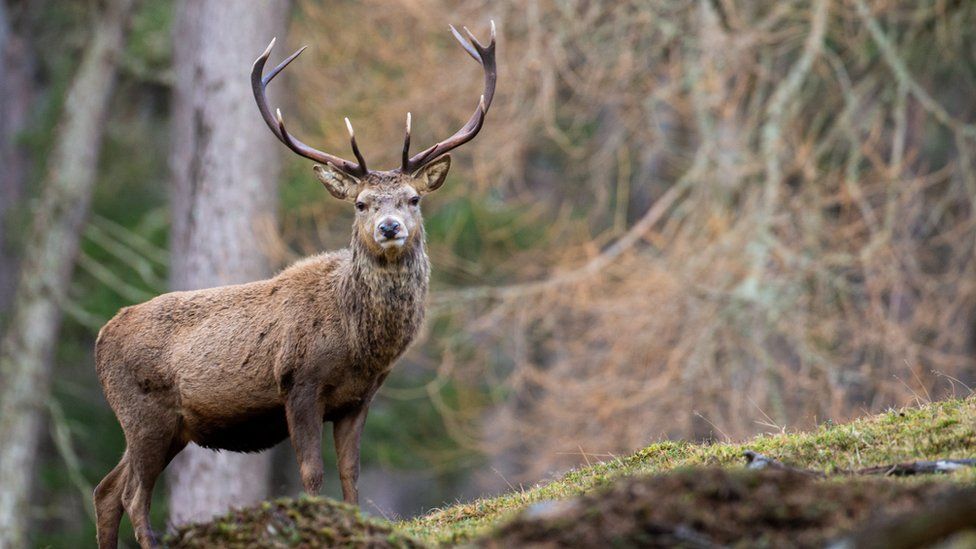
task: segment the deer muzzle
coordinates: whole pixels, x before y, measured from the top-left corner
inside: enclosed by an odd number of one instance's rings
[[[402,219],[395,216],[386,216],[378,221],[374,229],[374,239],[383,249],[396,248],[402,247],[406,243],[409,233]]]

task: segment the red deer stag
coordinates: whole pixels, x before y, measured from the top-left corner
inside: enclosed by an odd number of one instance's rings
[[[265,95],[266,85],[304,50],[298,50],[265,75],[264,68],[275,42],[255,61],[250,78],[260,114],[274,135],[292,151],[315,162],[315,175],[334,197],[351,202],[356,207],[350,248],[303,259],[269,280],[201,290],[168,293],[142,304],[122,309],[100,332],[96,344],[96,369],[106,397],[124,432],[127,447],[118,465],[99,483],[94,493],[99,548],[116,547],[121,513],[128,513],[141,547],[156,544],[149,522],[150,500],[155,481],[173,457],[191,442],[210,449],[250,452],[264,451],[289,436],[295,450],[305,492],[318,493],[324,476],[321,455],[322,423],[332,421],[343,500],[356,504],[361,434],[370,402],[398,358],[411,343],[423,319],[430,272],[419,200],[443,185],[450,166],[449,151],[473,139],[481,129],[496,88],[495,31],[493,22],[490,43],[484,47],[466,28],[467,41],[451,26],[454,36],[484,70],[484,92],[473,115],[454,135],[410,157],[410,117],[408,113],[401,167],[388,171],[368,170],[347,118],[355,163],[312,148],[287,132],[279,110],[274,116]]]

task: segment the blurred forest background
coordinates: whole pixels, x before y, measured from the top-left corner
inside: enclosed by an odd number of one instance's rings
[[[404,114],[412,110],[416,150],[448,135],[469,116],[482,85],[479,70],[451,39],[447,24],[464,24],[484,39],[490,18],[498,25],[499,86],[483,132],[455,156],[455,168],[444,188],[424,203],[434,282],[425,331],[379,393],[364,432],[363,508],[376,515],[409,516],[451,501],[532,483],[579,463],[614,458],[661,438],[708,440],[814,426],[916,401],[970,393],[976,378],[976,3],[966,0],[662,1],[516,0],[296,0],[280,2],[283,28],[272,63],[303,44],[311,45],[273,88],[294,133],[323,150],[349,155],[342,116],[350,116],[371,166],[397,166]],[[36,411],[37,456],[18,474],[33,481],[27,516],[32,544],[62,546],[95,538],[89,503],[92,488],[119,458],[125,442],[93,373],[92,349],[96,332],[119,308],[189,284],[175,271],[193,247],[174,241],[179,203],[180,87],[188,86],[178,53],[196,44],[184,34],[191,2],[5,0],[0,8],[0,327],[7,330],[0,382],[9,401]],[[38,369],[19,361],[16,302],[37,277],[33,231],[46,227],[44,186],[80,174],[56,163],[74,79],[112,15],[125,26],[87,211],[78,221],[79,248],[61,250],[69,281],[56,307],[64,322]],[[271,139],[250,96],[244,95],[230,108],[261,140],[271,163],[269,215],[245,219],[257,237],[245,255],[263,261],[269,274],[304,255],[347,245],[352,212],[314,181],[310,164]],[[234,23],[230,7],[214,22],[238,33],[241,52],[229,58],[219,77],[247,87],[251,61],[263,51],[273,31]],[[287,442],[270,454],[269,495],[298,493],[297,468]],[[5,402],[4,446],[17,445],[22,425]],[[210,158],[236,177],[248,159],[215,151]],[[157,528],[167,520],[166,487],[158,485],[153,512]],[[331,442],[326,442],[327,492],[338,494]],[[39,381],[18,395],[13,379]],[[250,192],[245,184],[223,196]]]

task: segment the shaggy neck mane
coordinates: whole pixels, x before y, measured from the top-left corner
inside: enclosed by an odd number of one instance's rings
[[[357,336],[352,339],[360,343],[354,351],[359,361],[365,365],[388,366],[404,351],[417,332],[424,316],[424,305],[427,293],[430,266],[424,242],[425,236],[421,227],[420,232],[402,252],[394,259],[376,255],[366,248],[361,237],[354,232],[351,245],[352,255],[350,268],[339,293],[340,304],[348,315],[350,330]]]

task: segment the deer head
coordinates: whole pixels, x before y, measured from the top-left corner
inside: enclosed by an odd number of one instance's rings
[[[304,51],[304,47],[293,53],[265,76],[264,68],[274,45],[274,39],[254,64],[251,75],[253,93],[262,117],[274,135],[295,153],[318,163],[313,168],[316,175],[332,196],[354,203],[356,211],[354,234],[366,248],[376,255],[392,258],[422,238],[421,196],[439,189],[446,179],[451,163],[448,152],[472,140],[480,131],[494,94],[497,76],[495,61],[495,26],[492,20],[489,45],[484,46],[463,26],[468,41],[451,25],[451,32],[468,54],[482,66],[484,73],[484,91],[474,112],[465,124],[450,137],[410,157],[411,114],[407,113],[401,166],[391,170],[369,170],[357,144],[354,131],[349,119],[345,119],[356,163],[313,148],[294,137],[286,130],[280,109],[273,114],[265,93],[267,84]]]

